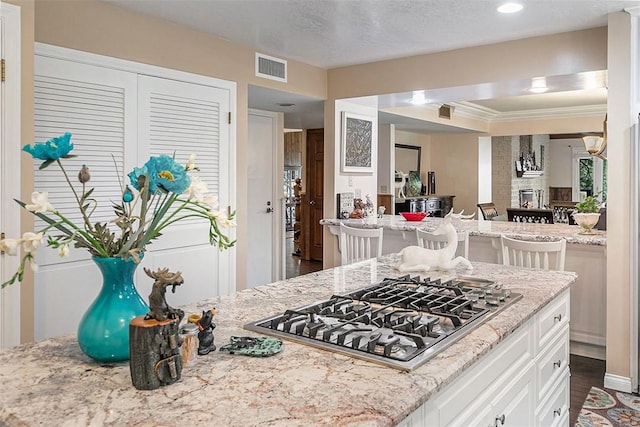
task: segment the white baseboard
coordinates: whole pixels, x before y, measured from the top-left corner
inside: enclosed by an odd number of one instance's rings
[[[601,360],[606,360],[606,349],[604,346],[600,346],[596,345],[573,341],[570,341],[570,354],[591,358]]]
[[[633,392],[632,391],[631,378],[617,375],[613,374],[605,373],[604,382],[604,387],[618,391],[629,393]]]

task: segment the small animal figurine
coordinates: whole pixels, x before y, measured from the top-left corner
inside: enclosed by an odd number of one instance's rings
[[[172,286],[172,292],[175,293],[176,287],[184,283],[184,281],[179,271],[175,273],[169,271],[168,268],[160,268],[154,272],[144,267],[145,273],[151,278],[155,279],[149,299],[150,312],[145,316],[145,320],[154,319],[159,321],[163,321],[167,319],[174,319],[178,318],[181,321],[184,316],[184,312],[182,310],[170,307],[167,303],[166,298],[166,288]]]
[[[217,350],[214,341],[213,330],[216,326],[213,322],[213,316],[216,312],[215,307],[211,309],[203,312],[201,317],[196,324],[199,330],[198,337],[199,342],[198,355],[205,355],[212,351]]]
[[[365,203],[362,199],[358,198],[355,198],[357,199],[354,199],[354,210],[349,214],[349,218],[354,219],[360,219],[364,217],[365,215],[366,204]]]
[[[401,258],[400,262],[396,265],[396,269],[401,272],[409,272],[428,271],[432,269],[454,269],[460,264],[469,269],[473,269],[471,263],[465,258],[460,256],[454,258],[457,248],[458,242],[456,228],[451,224],[452,218],[471,218],[473,215],[466,216],[462,215],[463,210],[459,214],[455,214],[452,209],[445,217],[439,225],[432,233],[435,235],[441,235],[446,234],[447,238],[447,243],[443,248],[435,250],[425,248],[418,246],[409,246],[402,249],[399,254]]]
[[[395,187],[397,191],[398,189],[398,195],[397,197],[401,199],[405,199],[406,197],[404,190],[408,175],[402,171],[396,171],[396,175],[400,177],[401,178],[401,182],[395,182]]]

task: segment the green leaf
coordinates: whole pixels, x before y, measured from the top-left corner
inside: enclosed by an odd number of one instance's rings
[[[50,159],[45,161],[39,166],[39,170],[41,170],[45,168],[55,161]]]

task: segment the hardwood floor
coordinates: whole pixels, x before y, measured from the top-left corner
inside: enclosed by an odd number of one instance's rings
[[[293,237],[287,237],[286,242],[286,278],[291,278],[317,271],[322,270],[322,262],[318,261],[307,261],[303,260],[298,256],[293,256]]]
[[[576,423],[579,412],[586,397],[589,391],[592,386],[603,388],[605,370],[606,366],[605,361],[574,355],[570,355],[570,370],[571,374],[570,385],[570,427]]]
[[[570,386],[570,426],[573,426],[577,420],[578,415],[584,401],[591,387],[603,387],[605,370],[606,365],[605,361],[574,355],[570,355],[570,369],[571,373]],[[293,238],[287,238],[287,250],[286,277],[289,278],[321,270],[322,268],[322,262],[301,260],[299,256],[293,256]]]

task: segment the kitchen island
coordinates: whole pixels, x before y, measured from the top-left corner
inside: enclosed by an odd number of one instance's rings
[[[606,265],[606,231],[595,230],[593,235],[578,234],[581,229],[578,225],[558,224],[539,224],[501,221],[469,220],[454,219],[453,224],[457,230],[466,230],[469,234],[469,260],[501,264],[500,235],[523,240],[536,241],[550,241],[562,238],[567,240],[565,270],[578,273],[576,284],[572,287],[571,299],[572,320],[571,329],[571,353],[583,356],[605,360],[606,346]],[[415,229],[420,228],[432,231],[443,219],[427,217],[422,221],[407,221],[399,215],[386,215],[381,218],[339,220],[335,219],[324,219],[319,222],[328,228],[333,235],[338,235],[340,221],[353,227],[384,227],[383,254],[396,253],[406,246],[417,244]],[[339,258],[331,265],[338,265]]]
[[[75,336],[64,336],[22,345],[0,352],[0,425],[27,426],[53,423],[60,426],[119,425],[169,425],[272,426],[372,426],[419,425],[428,405],[437,405],[438,410],[428,410],[429,417],[442,413],[441,424],[452,410],[445,402],[452,393],[464,392],[476,404],[482,404],[481,389],[478,396],[468,394],[473,387],[456,388],[481,368],[481,372],[493,372],[519,387],[525,371],[529,382],[513,396],[528,404],[526,410],[520,405],[514,407],[534,425],[546,425],[544,419],[568,420],[568,352],[562,350],[568,343],[568,291],[576,276],[568,272],[542,272],[475,262],[473,271],[431,272],[431,278],[449,279],[456,274],[488,279],[523,295],[521,299],[489,319],[415,370],[408,372],[286,340],[282,352],[272,357],[257,358],[213,352],[186,365],[178,382],[154,391],[139,391],[131,383],[128,363],[105,365],[93,362],[80,351]],[[186,315],[217,307],[215,336],[218,347],[228,342],[231,336],[257,336],[243,328],[244,324],[335,294],[362,287],[399,274],[394,268],[398,256],[391,256],[326,270],[204,301],[184,307]],[[492,401],[482,406],[482,411],[501,411],[499,402]],[[456,405],[456,412],[475,411],[474,405]],[[477,413],[479,421],[494,415]],[[483,385],[482,379],[473,378],[474,384]],[[484,365],[500,361],[498,368]],[[512,371],[507,366],[519,367],[518,372]]]

